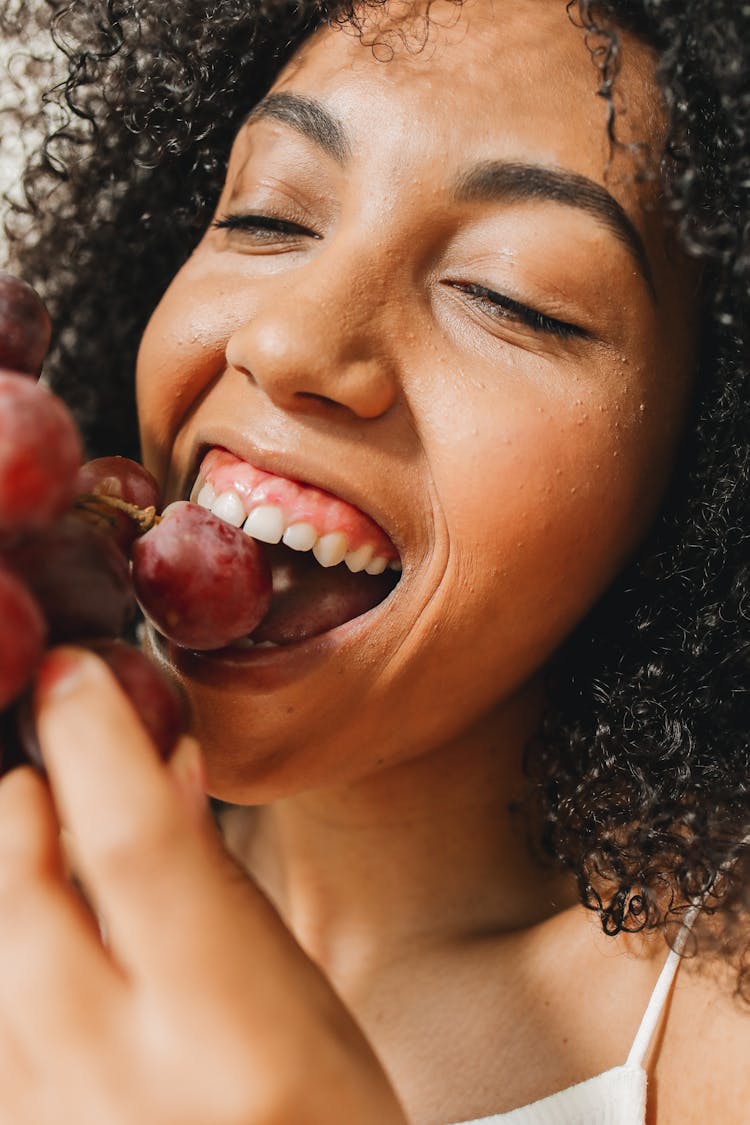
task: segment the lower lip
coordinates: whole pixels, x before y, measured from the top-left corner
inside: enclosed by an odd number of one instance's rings
[[[363,632],[377,626],[377,616],[390,602],[397,586],[385,600],[366,613],[320,635],[285,646],[232,648],[203,652],[181,648],[162,636],[149,624],[147,627],[149,646],[181,676],[207,686],[231,687],[234,681],[263,690],[275,690],[313,672]]]

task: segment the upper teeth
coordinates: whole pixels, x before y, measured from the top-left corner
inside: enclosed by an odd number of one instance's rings
[[[243,520],[239,521],[247,533],[260,541],[273,544],[280,542],[285,529],[283,514],[280,508],[268,504],[255,509]],[[216,513],[216,507],[228,493],[223,493],[217,499],[210,509]],[[245,515],[243,507],[242,515]]]
[[[334,531],[319,535],[311,523],[297,521],[287,524],[283,511],[278,505],[266,504],[255,508],[247,515],[242,501],[236,492],[228,490],[218,494],[210,483],[204,483],[193,498],[195,503],[211,511],[222,519],[236,527],[242,526],[243,530],[257,540],[274,545],[282,541],[294,551],[311,551],[322,567],[332,567],[344,561],[351,572],[365,571],[373,575],[381,574],[387,567],[400,571],[400,564],[397,560],[389,561],[387,556],[375,554],[375,547],[367,543],[350,552],[348,539],[344,531]]]
[[[317,532],[313,525],[305,522],[290,524],[283,533],[282,540],[286,545],[295,550],[300,551],[305,551],[312,550],[318,539]]]

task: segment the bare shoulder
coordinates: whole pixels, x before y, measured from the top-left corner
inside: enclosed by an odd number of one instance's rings
[[[716,962],[705,963],[696,958],[682,963],[660,1033],[654,1043],[649,1068],[649,1125],[704,1125],[708,1122],[720,1122],[724,1125],[747,1125],[750,1120],[750,1004],[736,995],[736,971],[725,964]]]

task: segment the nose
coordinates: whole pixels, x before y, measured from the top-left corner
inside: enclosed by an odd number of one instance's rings
[[[234,331],[226,347],[227,363],[246,374],[277,406],[294,413],[320,413],[335,407],[343,407],[361,419],[374,419],[386,413],[398,397],[399,381],[393,327],[389,336],[384,323],[383,286],[367,276],[360,258],[347,264],[320,256],[298,269],[263,279],[250,302],[253,310],[244,323]]]

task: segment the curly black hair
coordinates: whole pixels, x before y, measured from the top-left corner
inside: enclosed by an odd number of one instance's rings
[[[583,26],[609,114],[610,140],[617,145],[617,78],[625,29],[655,47],[669,128],[663,158],[663,202],[683,249],[702,264],[704,298],[698,386],[671,491],[651,532],[634,560],[552,661],[549,670],[549,704],[543,730],[528,748],[526,762],[542,848],[577,877],[582,902],[599,912],[607,933],[672,925],[695,900],[714,918],[712,937],[739,968],[737,988],[750,1003],[750,722],[750,570],[748,544],[750,481],[750,6],[731,0],[570,0],[569,17]],[[48,367],[54,387],[78,410],[93,454],[138,454],[132,387],[136,348],[151,310],[207,225],[219,193],[228,150],[239,125],[295,49],[325,21],[355,26],[364,0],[187,0],[166,10],[163,0],[44,0],[54,39],[67,62],[67,75],[25,127],[42,127],[47,140],[24,174],[24,203],[16,205],[7,229],[16,268],[42,291],[58,329]],[[2,0],[0,29],[10,34],[31,18],[30,5]]]

